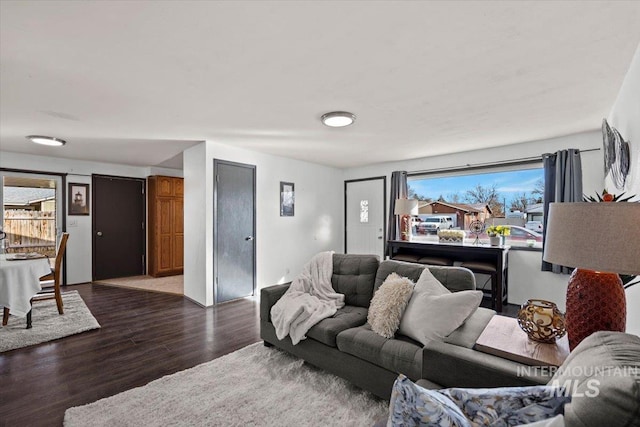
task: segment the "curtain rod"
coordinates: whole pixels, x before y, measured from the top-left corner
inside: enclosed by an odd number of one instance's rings
[[[542,161],[542,158],[546,153],[539,156],[526,157],[514,159],[499,161],[462,165],[453,167],[449,167],[407,172],[407,176],[430,174],[441,172],[453,172],[470,169],[481,169],[504,165],[516,165],[530,163],[534,161]],[[592,148],[590,149],[580,150],[580,153],[595,151],[600,151],[602,148]]]

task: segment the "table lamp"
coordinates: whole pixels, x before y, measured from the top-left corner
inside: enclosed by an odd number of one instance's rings
[[[418,215],[418,199],[396,199],[395,203],[394,214],[400,216],[400,222],[401,240],[406,241],[411,240],[411,235],[410,216],[414,215]]]
[[[571,351],[586,337],[597,331],[604,330],[624,332],[626,327],[626,299],[622,282],[618,274],[640,275],[640,203],[550,203],[545,236],[545,247],[543,257],[545,261],[569,267],[575,267],[568,281],[565,321]]]

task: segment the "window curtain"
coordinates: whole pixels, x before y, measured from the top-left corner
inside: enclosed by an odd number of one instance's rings
[[[543,221],[544,225],[543,230],[543,249],[544,251],[546,229],[548,217],[549,203],[556,202],[581,202],[583,197],[581,157],[578,149],[568,149],[559,151],[554,154],[544,154],[543,159],[545,186],[544,187],[544,204],[543,208],[544,216]],[[566,267],[542,261],[542,271],[550,271],[554,273],[560,273],[569,274],[572,270]]]
[[[407,180],[407,171],[393,171],[391,177],[391,181],[390,196],[388,225],[387,236],[387,240],[400,240],[400,219],[394,214],[396,198],[397,199],[407,198],[408,191]],[[389,244],[385,243],[385,253],[390,256],[388,245]]]

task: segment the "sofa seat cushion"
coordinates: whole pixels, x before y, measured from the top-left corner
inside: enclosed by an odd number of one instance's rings
[[[367,315],[367,310],[366,308],[347,305],[338,310],[334,316],[324,319],[312,327],[307,333],[307,337],[311,338],[322,343],[332,347],[336,347],[336,337],[342,331],[362,325],[366,323]]]
[[[346,330],[337,335],[337,346],[340,351],[349,354],[396,373],[401,373],[408,377],[416,380],[420,378],[422,369],[422,346],[409,338],[402,336],[390,339],[385,338],[372,331],[370,325],[366,324],[359,327]]]

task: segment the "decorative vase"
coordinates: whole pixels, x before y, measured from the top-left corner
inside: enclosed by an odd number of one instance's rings
[[[490,245],[493,246],[500,246],[501,244],[501,236],[490,236]]]
[[[544,343],[553,343],[559,338],[565,335],[566,331],[565,326],[565,319],[562,313],[558,309],[555,303],[549,301],[538,299],[529,299],[521,308],[518,313],[518,323],[522,330],[527,333],[528,337],[532,340]]]
[[[567,290],[566,311],[566,324],[570,350],[574,349],[580,342],[593,333],[599,331],[614,331],[625,332],[626,326],[626,297],[621,279],[618,274],[582,269],[575,269],[570,277]]]

